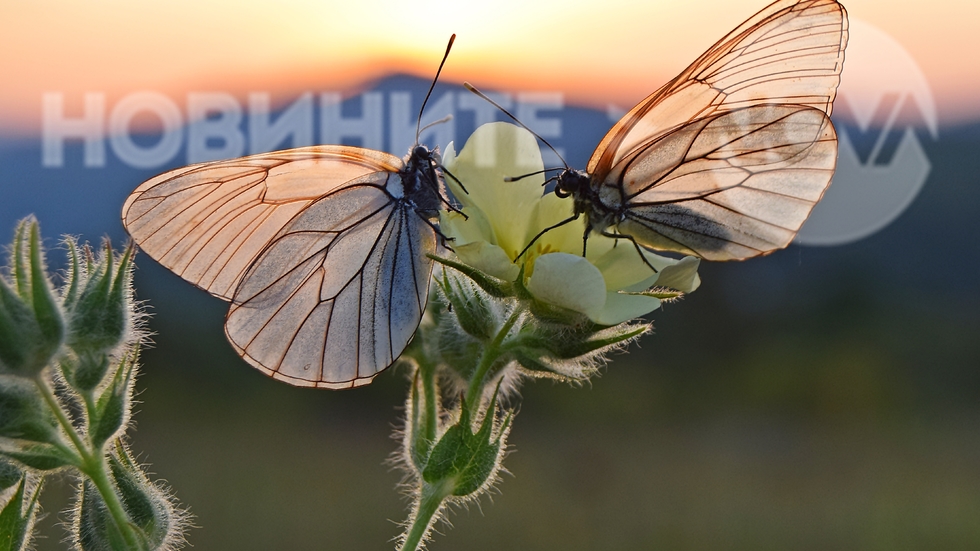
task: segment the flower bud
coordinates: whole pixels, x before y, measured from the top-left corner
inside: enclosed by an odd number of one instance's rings
[[[18,224],[12,248],[11,269],[12,283],[0,276],[0,372],[30,377],[35,375],[47,366],[60,349],[64,339],[65,330],[64,317],[48,280],[40,240],[38,225],[35,220],[29,219]]]
[[[109,353],[126,339],[130,326],[132,308],[129,297],[132,278],[132,261],[133,248],[129,246],[118,261],[118,267],[114,266],[115,256],[107,241],[106,247],[101,259],[93,265],[87,276],[87,280],[81,285],[77,299],[73,300],[70,305],[69,345],[80,354],[87,353],[97,357],[99,353]]]
[[[441,279],[438,283],[448,303],[452,305],[455,317],[463,331],[469,335],[481,341],[489,341],[495,333],[495,321],[500,316],[495,316],[491,310],[493,306],[491,299],[474,285],[459,277],[452,270],[443,270]]]
[[[111,383],[104,389],[96,404],[91,421],[91,438],[94,446],[100,449],[103,444],[116,436],[124,427],[129,414],[129,401],[133,379],[132,375],[136,364],[135,355],[123,359],[121,363],[117,368]]]
[[[125,450],[116,449],[108,458],[111,478],[129,522],[124,529],[131,530],[138,543],[138,550],[164,549],[182,538],[184,514],[174,508],[167,494],[149,481]],[[74,514],[78,517],[73,523],[76,546],[83,551],[129,551],[133,548],[128,545],[108,510],[104,500],[90,480],[84,480],[81,492],[81,498]]]
[[[0,437],[37,442],[53,442],[57,437],[57,421],[32,382],[17,377],[5,376],[0,376]]]
[[[499,468],[505,439],[512,414],[508,414],[499,425],[495,427],[497,414],[497,392],[495,391],[489,403],[480,428],[474,433],[471,426],[471,415],[465,399],[462,403],[459,421],[445,431],[433,448],[422,474],[425,483],[433,486],[450,484],[450,496],[465,497],[477,494],[491,485],[494,481]]]

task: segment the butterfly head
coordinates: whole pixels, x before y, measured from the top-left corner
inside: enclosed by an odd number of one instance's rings
[[[402,172],[418,174],[434,174],[435,169],[441,165],[441,157],[437,149],[430,149],[424,145],[415,145],[404,159],[404,168]]]
[[[589,175],[584,171],[566,168],[556,177],[556,183],[555,194],[561,198],[573,197],[576,203],[581,199],[590,199],[589,195],[592,190],[590,185],[591,179]],[[579,212],[577,208],[575,212]]]

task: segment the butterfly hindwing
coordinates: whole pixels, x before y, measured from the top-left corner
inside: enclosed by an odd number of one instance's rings
[[[295,385],[337,388],[364,385],[399,356],[418,326],[426,302],[432,262],[425,254],[435,252],[434,232],[410,206],[393,200],[383,189],[388,178],[399,178],[398,174],[378,173],[366,176],[310,205],[284,228],[255,261],[236,292],[226,322],[226,336],[245,359],[269,375]]]
[[[779,105],[758,105],[724,113],[686,125],[634,153],[625,163],[618,186],[604,186],[603,191],[609,202],[622,201],[626,218],[618,224],[618,230],[651,247],[696,255],[709,260],[734,260],[759,255],[788,245],[830,183],[836,164],[836,135],[829,118],[822,110],[805,106]]]

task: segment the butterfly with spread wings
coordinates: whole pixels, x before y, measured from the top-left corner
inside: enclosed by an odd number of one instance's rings
[[[416,331],[426,306],[433,254],[441,236],[432,221],[443,206],[447,207],[439,155],[425,146],[415,145],[404,160],[380,151],[340,145],[325,145],[292,149],[194,165],[167,172],[140,185],[126,200],[122,213],[123,224],[142,250],[184,279],[231,304],[225,323],[226,337],[245,360],[268,375],[296,386],[344,388],[366,384],[400,355]]]
[[[755,15],[717,43],[679,75],[630,110],[602,139],[584,171],[565,168],[556,178],[556,195],[573,198],[573,216],[537,234],[521,255],[545,232],[585,215],[586,222],[583,249],[591,232],[632,241],[634,245],[694,255],[710,260],[741,260],[787,247],[829,185],[837,163],[837,136],[829,117],[840,80],[848,34],[847,13],[835,0],[779,0]]]

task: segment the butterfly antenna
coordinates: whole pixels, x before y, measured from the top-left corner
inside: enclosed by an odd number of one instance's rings
[[[450,38],[444,55],[434,78],[426,95],[419,113],[417,125],[416,142],[417,144],[421,131],[421,121],[425,106],[439,78],[441,72],[450,52],[452,46],[457,35],[452,34]]]
[[[449,114],[441,119],[432,122],[423,127],[418,131],[417,138],[418,140],[418,136],[422,132],[430,128],[439,124],[447,123],[453,119],[453,115]]]
[[[515,182],[527,177],[540,174],[545,174],[549,172],[556,171],[565,170],[559,167],[557,168],[548,168],[538,171],[528,173],[513,177],[505,177],[504,180],[506,182]],[[548,179],[551,180],[556,177],[552,177]]]
[[[565,169],[569,168],[568,164],[558,152],[556,148],[552,146],[549,142],[529,128],[514,115],[496,102],[480,91],[468,82],[464,82],[463,85],[466,89],[480,97],[494,106],[510,118],[521,127],[530,132],[539,140],[552,150],[563,164]]]

